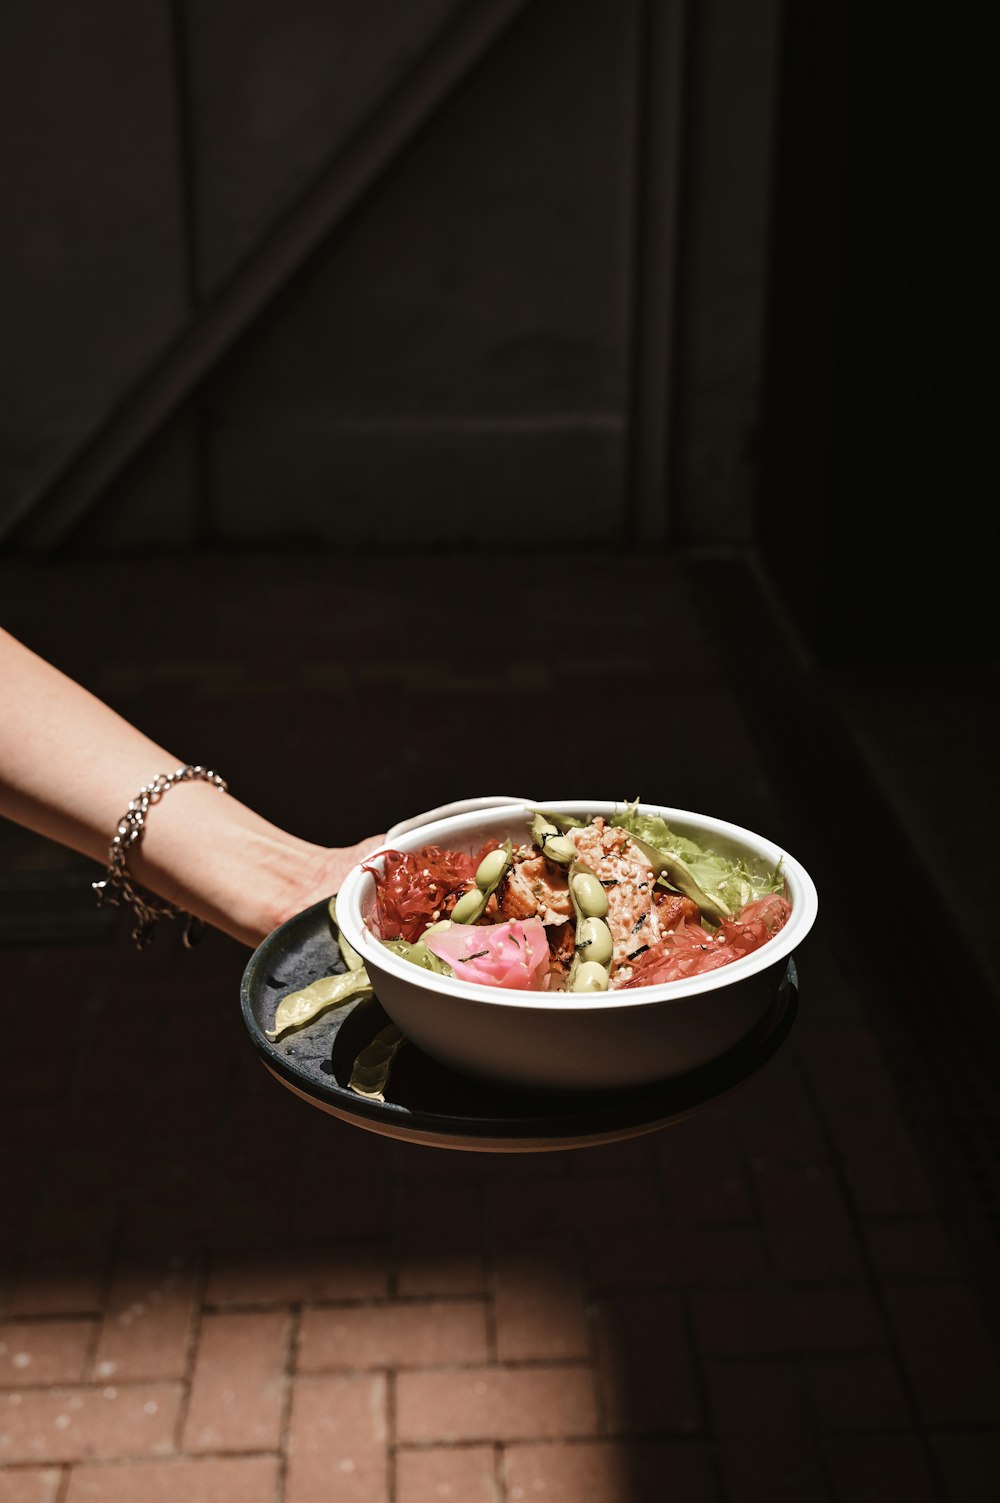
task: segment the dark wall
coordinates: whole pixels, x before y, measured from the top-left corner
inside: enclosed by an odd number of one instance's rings
[[[573,0],[548,0],[526,12],[371,187],[366,198],[212,377],[203,396],[213,528],[226,539],[257,542],[274,536],[277,519],[288,534],[349,545],[412,546],[413,538],[471,544],[497,536],[552,543],[572,516],[581,541],[616,533],[623,515],[631,281],[632,175],[637,7],[594,7],[585,24],[575,24]]]
[[[975,14],[962,5],[932,19],[918,8],[902,24],[897,6],[790,1],[787,10],[781,96],[761,518],[763,552],[797,620],[823,659],[830,663],[994,660],[999,647],[996,577],[1000,490],[994,432],[997,389],[990,331],[998,255],[992,210],[992,63]]]
[[[12,551],[69,548],[90,553],[311,540],[327,545],[493,544],[498,523],[539,549],[561,542],[738,542],[751,537],[779,0],[607,0],[582,8],[566,0],[293,1],[280,7],[242,0],[103,0],[98,8],[13,0],[0,21],[0,153],[9,185],[0,272],[9,295],[0,367],[0,535]]]
[[[0,236],[0,527],[11,522],[87,438],[190,313],[186,281],[183,205],[169,8],[157,0],[103,0],[99,5],[45,4],[15,0],[0,11],[0,173],[3,232]]]

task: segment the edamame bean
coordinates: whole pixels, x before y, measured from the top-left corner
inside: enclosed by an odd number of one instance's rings
[[[508,852],[501,847],[488,853],[479,864],[475,878],[477,886],[481,891],[492,890],[500,880],[504,873],[509,862]]]
[[[489,899],[503,880],[512,862],[513,854],[511,840],[507,839],[502,846],[488,853],[480,862],[476,874],[476,887],[460,895],[450,916],[452,922],[462,924],[475,923],[484,914]]]
[[[609,977],[607,969],[596,961],[591,960],[582,962],[575,970],[570,979],[570,989],[575,992],[601,992],[609,989]]]
[[[452,921],[459,924],[466,924],[474,922],[485,909],[486,901],[486,895],[477,888],[468,891],[461,896],[456,903],[451,915]]]
[[[548,818],[540,814],[536,814],[531,827],[533,839],[546,857],[563,865],[570,865],[576,856],[576,848],[572,840],[560,832],[559,827]]]
[[[569,864],[575,859],[577,852],[574,842],[567,836],[557,834],[546,839],[542,846],[543,854],[548,858],[562,864]]]
[[[607,896],[597,877],[589,872],[578,872],[572,877],[571,882],[574,897],[583,917],[603,918],[607,914],[609,905]]]
[[[613,956],[613,943],[610,929],[602,919],[587,916],[579,922],[576,932],[575,946],[582,963],[595,962],[604,967],[608,967]]]

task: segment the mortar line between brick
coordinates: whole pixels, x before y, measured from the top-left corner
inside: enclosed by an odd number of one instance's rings
[[[574,1240],[578,1247],[579,1268],[588,1358],[595,1403],[596,1429],[598,1438],[605,1438],[609,1432],[609,1420],[601,1377],[601,1368],[598,1338],[598,1308],[601,1297],[596,1293],[592,1282],[588,1240],[584,1228],[579,1228],[575,1234]]]
[[[790,1282],[781,1279],[778,1269],[777,1252],[759,1190],[759,1177],[744,1152],[742,1135],[734,1118],[730,1116],[728,1120],[749,1202],[753,1212],[752,1225],[760,1236],[766,1257],[767,1287],[778,1289]],[[804,1073],[799,1066],[798,1074]]]
[[[52,1503],[65,1503],[69,1491],[71,1467],[67,1464],[60,1467],[60,1473],[52,1499]]]
[[[308,1305],[309,1309],[332,1312],[359,1309],[396,1309],[401,1307],[449,1304],[457,1305],[483,1303],[483,1296],[474,1292],[384,1295],[313,1298],[301,1302],[302,1306]],[[228,1314],[235,1313],[266,1314],[288,1306],[290,1302],[285,1298],[271,1301],[206,1301],[202,1307],[204,1314]]]
[[[285,1391],[283,1395],[282,1410],[279,1426],[278,1459],[275,1498],[275,1503],[282,1503],[286,1491],[294,1388],[298,1365],[302,1320],[303,1306],[301,1302],[292,1307],[286,1341],[285,1372]]]
[[[697,1331],[688,1291],[682,1288],[677,1293],[682,1325],[690,1353],[696,1393],[703,1418],[703,1428],[699,1435],[710,1443],[710,1468],[721,1503],[728,1503],[730,1492],[726,1484],[719,1451],[719,1445],[704,1354],[697,1339]]]
[[[81,1324],[100,1319],[101,1311],[89,1310],[76,1310],[64,1312],[43,1312],[7,1315],[0,1315],[0,1330],[7,1326],[37,1325],[41,1326],[65,1323]]]
[[[484,1319],[487,1351],[494,1362],[498,1360],[498,1344],[496,1302],[496,1229],[489,1206],[484,1174],[478,1171],[474,1180],[477,1192],[479,1245],[482,1249],[483,1261],[482,1275],[483,1279]]]
[[[182,1440],[190,1405],[196,1356],[201,1334],[204,1307],[203,1302],[209,1274],[209,1253],[200,1253],[196,1259],[192,1311],[181,1381],[182,1391],[175,1426],[174,1442],[176,1454],[182,1454]]]
[[[505,1448],[502,1442],[494,1441],[492,1446],[493,1456],[494,1503],[505,1503],[508,1498],[505,1458]]]
[[[879,1275],[865,1235],[864,1222],[825,1113],[822,1109],[807,1068],[803,1065],[801,1070],[805,1096],[816,1117],[818,1129],[829,1157],[833,1177],[841,1193],[858,1247],[861,1260],[885,1336],[885,1343],[904,1399],[912,1433],[920,1449],[934,1493],[940,1503],[948,1503],[949,1492],[921,1416],[917,1398],[901,1353]],[[826,1461],[827,1447],[820,1446],[821,1473],[832,1497],[837,1493]],[[811,1399],[807,1393],[815,1433],[819,1433],[818,1417]]]
[[[763,1211],[757,1179],[744,1151],[742,1137],[737,1128],[736,1118],[729,1112],[727,1119],[747,1197],[753,1214],[750,1224],[761,1239],[765,1258],[765,1287],[780,1288],[777,1272],[776,1254]],[[706,1365],[699,1360],[702,1376],[706,1418],[712,1438],[712,1469],[722,1503],[726,1503],[732,1495],[726,1479],[710,1396]],[[686,1318],[693,1320],[689,1292],[685,1300]],[[810,1438],[814,1453],[820,1448],[814,1434]]]
[[[72,1396],[80,1393],[101,1394],[108,1386],[124,1392],[152,1388],[180,1389],[183,1385],[183,1379],[173,1376],[165,1378],[137,1378],[109,1381],[105,1379],[94,1381],[39,1383],[1,1389],[6,1395],[15,1393],[25,1396]],[[52,1462],[57,1465],[62,1463]]]
[[[389,1368],[385,1371],[386,1393],[386,1455],[387,1503],[396,1503],[398,1493],[397,1476],[397,1457],[398,1453],[397,1436],[397,1411],[398,1399],[396,1373]]]
[[[655,1445],[669,1442],[671,1448],[705,1449],[715,1443],[703,1430],[691,1431],[684,1428],[658,1428],[646,1430],[631,1430],[618,1434],[603,1435],[590,1432],[569,1431],[559,1436],[549,1432],[516,1434],[501,1440],[482,1434],[458,1438],[434,1438],[404,1442],[398,1448],[399,1453],[418,1452],[476,1450],[486,1447],[497,1447],[502,1451],[525,1446],[566,1450],[585,1447],[606,1448],[627,1448],[641,1444]]]
[[[797,1287],[796,1281],[781,1278],[778,1263],[778,1252],[760,1192],[760,1179],[745,1151],[736,1119],[730,1115],[730,1129],[736,1141],[738,1159],[754,1216],[753,1224],[758,1231],[765,1253],[769,1287],[777,1290]],[[810,1448],[820,1480],[829,1500],[834,1503],[832,1486],[821,1429],[807,1394],[805,1404],[811,1421]],[[802,1393],[801,1363],[804,1352],[798,1350],[792,1359],[791,1355],[774,1356],[786,1376],[794,1361],[796,1392]],[[809,1084],[804,1064],[795,1056],[795,1073],[800,1079],[803,1092],[808,1098]],[[838,1280],[816,1280],[809,1283],[810,1288],[840,1287]],[[721,1459],[715,1446],[715,1466],[721,1477]],[[856,1281],[844,1281],[844,1287],[856,1287]],[[723,1497],[729,1497],[729,1490],[723,1486]]]
[[[464,1437],[437,1436],[423,1441],[408,1441],[399,1446],[399,1452],[422,1452],[475,1450],[498,1445],[503,1448],[524,1447],[551,1447],[568,1449],[572,1447],[630,1445],[637,1443],[655,1443],[668,1439],[671,1443],[688,1442],[704,1445],[705,1437],[700,1434],[692,1436],[687,1432],[664,1430],[644,1432],[631,1432],[622,1436],[600,1436],[589,1430],[578,1432],[567,1427],[561,1435],[554,1435],[550,1430],[528,1431],[507,1436],[498,1441],[493,1433],[478,1432]]]
[[[386,1287],[388,1297],[394,1297],[399,1293],[399,1241],[400,1235],[399,1218],[400,1212],[401,1178],[399,1160],[399,1152],[396,1148],[389,1156],[387,1162],[389,1222],[390,1232],[386,1273]]]
[[[583,1371],[591,1369],[589,1358],[575,1357],[571,1358],[527,1358],[503,1360],[443,1361],[423,1361],[410,1365],[404,1362],[396,1362],[391,1369],[395,1375],[409,1377],[416,1373],[479,1373],[497,1371],[529,1372],[539,1370],[561,1369],[567,1371],[579,1370]],[[387,1371],[384,1364],[374,1360],[371,1365],[333,1365],[307,1369],[298,1374],[298,1381],[327,1378],[333,1376],[361,1376]]]
[[[183,1387],[175,1430],[175,1451],[182,1455],[182,1441],[190,1407],[197,1353],[203,1327],[207,1292],[211,1272],[212,1250],[203,1240],[197,1257],[192,1306],[192,1315],[182,1381]],[[231,1105],[239,1069],[239,1057],[234,1052],[227,1062],[222,1089],[222,1108],[212,1140],[212,1187],[216,1194],[211,1203],[213,1212],[217,1204],[219,1162],[223,1151],[225,1132],[226,1109]],[[201,1224],[202,1238],[206,1237],[206,1227],[204,1219]],[[206,1219],[211,1226],[211,1213],[206,1212]]]
[[[508,1445],[523,1443],[520,1437],[515,1440],[501,1441],[491,1437],[477,1436],[448,1438],[434,1437],[425,1440],[417,1439],[398,1442],[395,1448],[398,1455],[413,1452],[426,1452],[444,1449],[449,1451],[478,1450],[486,1447],[503,1448]],[[572,1443],[585,1444],[594,1442],[595,1436],[583,1437]],[[548,1436],[547,1441],[555,1445],[561,1445],[568,1442]]]
[[[3,1468],[4,1471],[26,1470],[46,1465],[80,1471],[142,1467],[164,1470],[179,1466],[196,1466],[208,1462],[234,1462],[275,1458],[277,1453],[273,1450],[259,1449],[238,1450],[222,1450],[177,1454],[126,1453],[116,1456],[89,1456],[68,1462],[40,1462],[35,1460],[13,1463]]]
[[[499,1363],[499,1348],[497,1302],[497,1264],[495,1234],[492,1229],[488,1232],[484,1225],[484,1233],[482,1242],[484,1265],[483,1269],[484,1289],[483,1300],[487,1358],[492,1363]]]

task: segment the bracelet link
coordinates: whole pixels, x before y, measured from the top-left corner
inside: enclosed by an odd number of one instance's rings
[[[148,894],[141,894],[134,884],[125,859],[129,849],[141,839],[148,810],[171,788],[181,782],[197,780],[207,781],[222,792],[228,792],[228,784],[216,773],[199,765],[185,765],[168,774],[161,773],[130,802],[126,813],[119,822],[109,848],[109,862],[104,878],[91,883],[98,905],[130,906],[135,922],[130,936],[140,951],[152,938],[156,923],[162,918],[183,919],[182,941],[185,948],[193,948],[204,932],[204,922],[173,904]]]

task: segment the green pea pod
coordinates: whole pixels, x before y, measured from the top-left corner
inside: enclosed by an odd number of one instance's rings
[[[358,1094],[374,1100],[384,1101],[384,1094],[393,1062],[398,1052],[408,1042],[406,1037],[394,1024],[381,1029],[372,1042],[362,1050],[355,1060],[349,1082],[349,1088]]]
[[[276,1011],[273,1030],[265,1030],[265,1036],[272,1042],[290,1028],[298,1028],[312,1021],[326,1010],[372,993],[372,986],[366,970],[362,968],[337,973],[320,978],[305,988],[292,993],[283,998]]]
[[[570,867],[568,887],[576,919],[574,956],[566,981],[566,992],[595,992],[608,990],[610,966],[613,954],[611,935],[604,922],[608,909],[607,897],[596,873],[586,864],[578,860]],[[595,938],[606,935],[606,961],[593,958]]]
[[[587,822],[573,816],[543,809],[535,809],[529,808],[528,812],[535,816],[540,817],[563,833],[575,828],[584,828]]]
[[[730,916],[731,910],[720,900],[712,897],[702,889],[685,863],[678,857],[658,849],[631,833],[629,840],[649,861],[657,875],[665,878],[670,885],[697,904],[699,910],[715,924]]]
[[[495,861],[496,852],[491,852],[484,858],[477,873],[477,886],[462,894],[451,914],[452,922],[466,924],[475,923],[484,913],[490,896],[495,892],[507,875],[513,860],[512,844],[509,837],[499,849],[503,852],[503,863]],[[482,872],[486,879],[479,886]]]
[[[332,932],[336,938],[341,957],[349,970],[358,970],[363,968],[364,962],[356,950],[351,946],[342,933],[337,916],[336,905],[336,894],[328,901],[328,913]]]
[[[532,822],[531,829],[532,838],[541,851],[543,855],[561,865],[568,866],[576,859],[576,847],[566,834],[560,832],[558,827],[546,815],[536,814]]]
[[[383,946],[403,958],[425,969],[440,975],[453,975],[453,969],[432,951],[422,939],[413,943],[403,940],[382,941]]]

